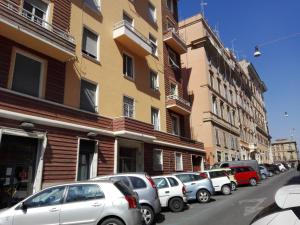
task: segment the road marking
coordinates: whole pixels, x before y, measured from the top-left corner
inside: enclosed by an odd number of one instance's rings
[[[256,199],[247,199],[238,201],[239,205],[246,205],[243,207],[245,207],[243,215],[245,216],[249,216],[250,215],[258,212],[262,210],[264,207],[261,206],[263,203],[267,198],[260,198]]]

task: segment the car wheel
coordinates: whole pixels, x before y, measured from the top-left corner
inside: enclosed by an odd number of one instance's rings
[[[228,185],[223,185],[221,189],[223,195],[227,195],[231,194],[231,187]]]
[[[176,198],[172,198],[169,202],[169,207],[171,211],[176,212],[180,212],[182,211],[184,207],[184,203],[182,199],[178,197],[174,197]]]
[[[118,219],[114,218],[110,218],[105,220],[99,225],[124,225],[124,223]]]
[[[149,225],[153,223],[154,219],[154,213],[151,207],[144,205],[142,205],[141,208],[142,213],[144,221],[144,223],[145,225]]]
[[[262,174],[261,176],[263,181],[264,180],[267,178],[265,174]]]
[[[203,189],[198,191],[196,196],[198,201],[198,202],[202,203],[206,203],[209,202],[210,198],[210,193],[206,190]]]
[[[231,182],[231,190],[233,191],[237,190],[237,186],[235,182]]]
[[[256,186],[257,184],[257,183],[256,179],[252,178],[249,180],[250,185],[252,186]]]

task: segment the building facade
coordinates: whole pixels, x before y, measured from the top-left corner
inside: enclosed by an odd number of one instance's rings
[[[186,50],[186,46],[176,32],[178,17],[176,0],[127,1],[121,0],[109,1],[55,0],[51,1],[37,0],[0,0],[0,137],[0,207],[4,207],[44,187],[62,182],[88,179],[96,176],[121,172],[146,172],[150,174],[162,174],[181,171],[199,170],[205,153],[203,143],[192,140],[189,128],[190,103],[185,99],[187,90],[181,77],[179,56]],[[167,18],[173,23],[174,29],[165,28]],[[170,80],[178,86],[175,93],[170,87]],[[179,68],[175,67],[171,58],[178,60]],[[175,52],[169,56],[168,48]]]
[[[251,159],[256,159],[260,162],[266,162],[269,158],[269,137],[266,120],[266,112],[263,100],[263,93],[266,89],[264,83],[261,81],[252,64],[245,62],[239,62],[234,55],[229,49],[225,48],[218,36],[215,34],[200,14],[180,22],[180,32],[184,37],[188,46],[187,54],[182,55],[183,69],[188,87],[188,92],[193,105],[191,115],[191,131],[193,139],[204,141],[207,153],[206,162],[208,166],[221,161]]]
[[[283,162],[281,161],[292,163],[294,164],[298,162],[299,157],[299,153],[297,147],[297,142],[289,139],[278,139],[273,142],[272,143],[273,158],[275,162]]]

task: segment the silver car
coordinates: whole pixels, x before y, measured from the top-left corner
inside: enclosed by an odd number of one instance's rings
[[[174,175],[180,179],[184,184],[186,188],[187,199],[190,200],[196,200],[201,203],[206,203],[210,201],[211,194],[212,195],[214,195],[215,191],[211,181],[210,179],[201,177],[198,173],[190,172],[188,173],[177,173],[172,175]]]
[[[259,167],[261,175],[261,179],[264,180],[268,177],[270,177],[270,173],[267,169],[267,168],[261,165]]]
[[[145,224],[148,225],[153,224],[156,215],[161,212],[161,206],[160,201],[158,195],[158,191],[156,186],[152,178],[145,173],[121,173],[119,174],[104,176],[93,178],[93,180],[105,179],[109,179],[115,181],[121,181],[129,187],[138,194],[139,202],[141,206]]]
[[[89,182],[73,183],[55,186],[45,189],[31,196],[14,206],[6,210],[0,212],[0,225],[33,225],[66,224],[107,225],[142,225],[142,215],[137,200],[134,196],[134,193],[121,182],[100,181],[98,182]]]

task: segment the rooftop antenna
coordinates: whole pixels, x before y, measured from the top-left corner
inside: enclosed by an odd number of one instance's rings
[[[201,4],[200,2],[201,6],[202,17],[205,18],[205,6],[206,6],[209,4],[203,0],[201,0]]]
[[[218,26],[219,28],[219,23],[217,23],[214,28],[214,33],[216,34],[218,38],[220,38],[220,34],[219,30]]]
[[[236,53],[235,52],[234,43],[236,40],[236,38],[235,38],[231,40],[231,50],[234,56]]]

